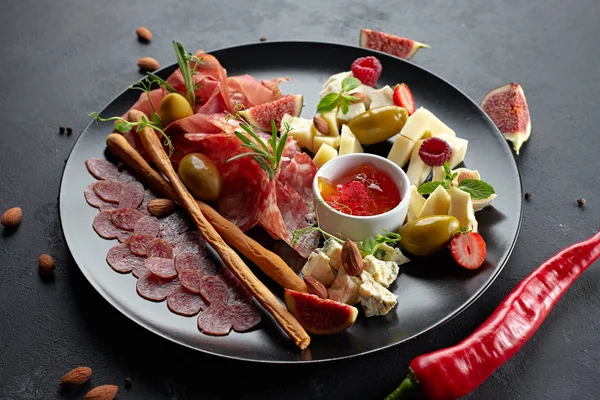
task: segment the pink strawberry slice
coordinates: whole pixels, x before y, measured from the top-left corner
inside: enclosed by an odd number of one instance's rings
[[[481,235],[475,232],[468,232],[455,235],[450,244],[450,250],[453,257],[458,264],[463,267],[469,269],[476,269],[480,267],[485,259],[486,255],[486,244]]]
[[[409,115],[412,115],[415,111],[415,105],[413,96],[411,91],[409,87],[405,83],[401,83],[394,87],[393,96],[393,100],[396,106],[402,107],[407,110]]]

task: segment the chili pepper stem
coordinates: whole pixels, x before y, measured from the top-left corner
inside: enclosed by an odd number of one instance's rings
[[[419,391],[419,383],[415,376],[413,371],[410,368],[407,376],[397,388],[384,399],[387,400],[400,400],[417,399]]]

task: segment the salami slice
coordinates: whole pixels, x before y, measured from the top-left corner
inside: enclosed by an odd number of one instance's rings
[[[228,334],[232,327],[231,319],[226,305],[221,304],[217,305],[211,304],[206,310],[200,311],[197,320],[198,329],[206,334],[216,336],[223,336]]]
[[[189,220],[184,210],[180,210],[168,216],[161,219],[160,220],[161,237],[171,243],[175,241],[181,233],[186,232],[189,228]]]
[[[147,215],[151,215],[151,214],[148,209],[148,203],[152,200],[158,198],[154,192],[149,189],[144,191],[144,197],[142,203],[139,207],[138,210],[144,214]]]
[[[142,257],[138,257],[140,258],[142,262],[133,266],[132,269],[132,274],[135,278],[139,278],[145,275],[150,272],[146,264],[145,263],[146,258]]]
[[[133,229],[134,233],[142,234],[146,234],[154,237],[158,237],[160,230],[160,225],[158,219],[155,217],[146,215],[139,219],[135,224]],[[141,215],[143,213],[140,211]]]
[[[120,243],[126,243],[133,234],[133,232],[127,231],[122,231],[122,232],[118,234],[117,238]]]
[[[134,231],[135,224],[145,215],[135,209],[119,208],[111,213],[110,216],[111,220],[116,227],[128,231]]]
[[[86,188],[84,192],[84,194],[85,198],[89,205],[96,208],[100,208],[103,206],[108,205],[112,205],[112,203],[110,203],[106,202],[97,196],[94,190],[94,185],[98,182],[91,182]]]
[[[112,268],[116,271],[122,273],[127,273],[132,271],[132,269],[138,266],[144,262],[144,258],[134,255],[129,249],[128,244],[120,244],[115,246],[114,246],[108,251],[106,259],[108,264]]]
[[[136,284],[136,290],[140,296],[146,299],[157,302],[164,301],[171,291],[172,289],[176,288],[178,284],[177,280],[165,279],[159,277],[151,273],[147,273],[139,278]]]
[[[148,270],[158,277],[166,279],[172,279],[176,277],[177,273],[174,266],[174,260],[165,258],[155,257],[151,257],[146,259],[145,259],[144,263]]]
[[[196,231],[189,231],[183,233],[177,238],[173,247],[173,251],[175,255],[190,252],[198,255],[201,257],[206,257],[206,243],[200,232]]]
[[[120,193],[119,196],[118,208],[122,208],[137,209],[141,205],[144,198],[145,189],[142,184],[136,181],[137,182],[131,182],[124,184]]]
[[[312,185],[317,169],[309,155],[303,152],[295,152],[291,161],[279,174],[278,181],[286,185],[299,194],[309,207],[311,208],[313,203],[313,190]]]
[[[122,170],[116,180],[117,180],[124,183],[134,182],[138,182],[139,181],[135,175],[128,168],[124,168],[126,169]]]
[[[98,214],[97,214],[93,221],[93,226],[94,230],[98,233],[98,235],[106,239],[112,239],[117,238],[119,234],[125,233],[126,232],[116,227],[112,222],[110,216],[113,211],[102,211]]]
[[[167,306],[174,313],[185,316],[194,316],[201,310],[205,310],[208,306],[207,302],[198,294],[189,291],[181,285],[173,289],[167,297]]]
[[[104,180],[95,183],[94,188],[96,195],[106,202],[115,203],[119,204],[121,196],[121,191],[125,185],[123,183],[115,181]]]
[[[219,270],[218,277],[227,285],[228,293],[228,303],[234,303],[238,302],[243,303],[251,303],[253,298],[252,294],[250,293],[242,283],[227,267],[224,267]]]
[[[192,269],[187,269],[183,270],[177,270],[178,278],[182,286],[191,292],[196,293],[200,293],[200,289],[199,287],[202,276],[198,270]]]
[[[202,270],[202,262],[203,258],[196,254],[192,253],[182,253],[175,256],[175,265],[177,272],[190,269],[195,270]]]
[[[228,304],[228,314],[234,330],[238,332],[245,332],[255,327],[261,322],[262,318],[259,310],[254,304],[240,303]]]
[[[151,236],[146,234],[134,234],[126,241],[129,247],[133,254],[140,256],[147,256],[147,245],[155,238]]]
[[[171,245],[166,241],[160,238],[156,238],[148,243],[147,248],[147,257],[155,257],[167,259],[173,259],[173,249]]]
[[[120,174],[119,170],[115,165],[108,161],[103,159],[97,158],[89,158],[85,163],[88,170],[95,178],[102,180],[114,180],[118,178]]]

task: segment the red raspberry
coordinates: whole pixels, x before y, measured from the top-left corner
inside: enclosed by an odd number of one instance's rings
[[[376,57],[372,56],[368,56],[366,57],[362,57],[357,59],[352,63],[351,68],[354,77],[360,80],[364,84],[370,86],[375,87],[378,79],[382,71],[382,66],[380,62]]]
[[[432,137],[424,140],[419,150],[419,156],[424,163],[429,166],[442,166],[446,162],[450,160],[452,155],[452,150],[449,144],[443,139],[436,137]]]

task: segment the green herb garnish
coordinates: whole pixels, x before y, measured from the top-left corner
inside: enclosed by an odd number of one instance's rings
[[[198,65],[203,65],[202,59],[185,51],[184,47],[179,42],[173,41],[173,45],[177,59],[178,65],[184,81],[186,89],[186,97],[193,111],[196,103],[195,92],[198,88],[198,86],[194,81],[193,77],[197,72]],[[190,62],[194,63],[193,67],[190,66]]]
[[[476,200],[485,199],[495,193],[494,188],[485,181],[476,179],[463,179],[458,183],[458,188],[470,194],[472,200]],[[422,195],[428,195],[434,192],[439,185],[446,189],[450,189],[452,182],[458,175],[458,173],[452,173],[448,161],[443,164],[444,170],[444,176],[442,181],[432,181],[426,182],[419,186],[418,193]]]
[[[322,98],[317,106],[317,112],[322,113],[334,110],[338,105],[344,115],[348,113],[350,104],[358,100],[358,98],[347,94],[349,92],[357,88],[362,83],[357,78],[351,77],[346,77],[342,82],[342,90],[338,93],[333,92],[326,95]]]
[[[385,230],[385,235],[378,234],[375,238],[371,237],[366,238],[358,247],[362,254],[363,252],[363,257],[374,254],[381,245],[385,244],[392,245],[397,243],[401,240],[401,236],[397,233]]]

